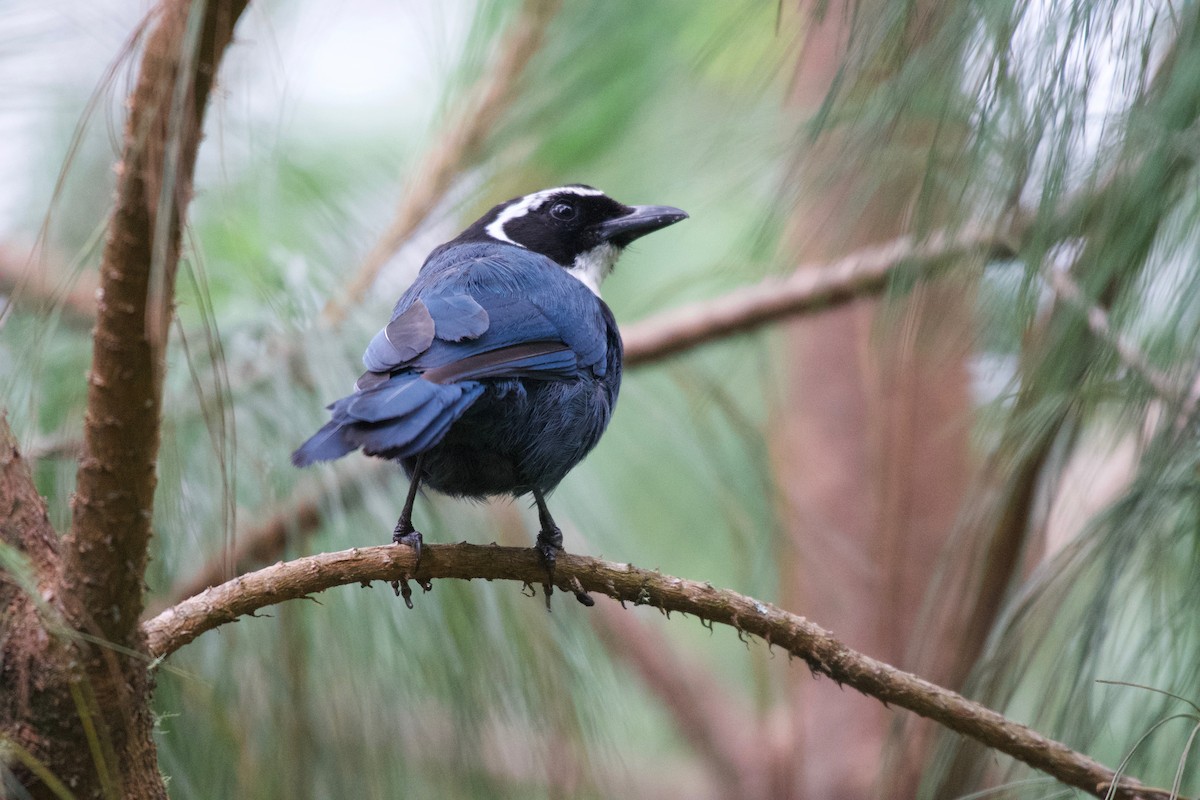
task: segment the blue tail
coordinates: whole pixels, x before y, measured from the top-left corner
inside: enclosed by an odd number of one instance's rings
[[[361,447],[366,454],[398,459],[413,456],[434,446],[444,437],[449,428],[483,392],[483,385],[475,381],[441,384],[431,382],[414,373],[398,373],[380,384],[336,401],[331,407],[332,419],[292,454],[292,463],[301,468],[315,462],[335,459]]]

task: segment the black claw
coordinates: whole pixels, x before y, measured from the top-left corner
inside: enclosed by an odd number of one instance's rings
[[[412,610],[414,606],[411,599],[412,593],[411,588],[406,578],[402,578],[390,583],[397,597],[402,597],[408,609]]]
[[[539,532],[536,543],[536,548],[548,570],[552,572],[556,561],[557,553],[563,550],[563,536],[560,528],[554,527],[548,531],[544,529]]]
[[[417,572],[420,566],[422,551],[423,537],[421,533],[411,529],[411,524],[405,526],[403,518],[397,525],[392,538],[394,544],[411,547],[415,552],[415,559],[413,567],[408,576],[392,582],[392,586],[397,596],[402,597],[408,609],[413,609],[412,591],[407,579]],[[429,591],[427,579],[424,583],[418,580],[424,590]],[[404,530],[406,526],[408,530]]]
[[[587,607],[592,607],[596,604],[591,596],[585,590],[577,577],[573,577],[571,581],[573,587],[571,590],[578,602]]]
[[[412,572],[415,573],[420,565],[422,553],[423,536],[420,532],[413,530],[403,532],[399,527],[394,531],[392,539],[394,544],[406,545],[412,548],[415,552],[415,562]]]

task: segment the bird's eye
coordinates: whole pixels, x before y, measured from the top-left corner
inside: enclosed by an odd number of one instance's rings
[[[550,215],[556,219],[564,221],[569,221],[574,219],[577,214],[577,210],[575,206],[569,203],[563,202],[557,202],[550,209]]]

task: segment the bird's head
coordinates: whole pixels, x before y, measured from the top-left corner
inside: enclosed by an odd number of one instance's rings
[[[677,208],[666,206],[626,206],[609,197],[600,190],[584,185],[570,185],[536,192],[497,205],[461,234],[456,241],[494,241],[518,246],[549,257],[598,295],[601,281],[608,275],[624,247],[636,239],[686,218],[688,214]]]

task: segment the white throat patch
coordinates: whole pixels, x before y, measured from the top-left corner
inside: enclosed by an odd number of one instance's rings
[[[605,242],[577,256],[572,265],[566,269],[567,273],[579,280],[598,297],[600,297],[600,283],[612,270],[620,254],[620,249],[611,243]]]
[[[507,222],[523,216],[532,210],[538,209],[554,195],[568,193],[580,196],[595,196],[604,195],[602,191],[595,189],[573,186],[565,186],[540,191],[527,195],[501,211],[495,220],[487,225],[485,229],[489,236],[496,240],[523,247],[524,246],[510,238],[504,231],[504,227]]]

